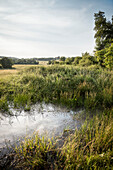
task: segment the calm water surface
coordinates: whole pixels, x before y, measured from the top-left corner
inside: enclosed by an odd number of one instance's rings
[[[2,148],[6,146],[6,143],[12,143],[16,142],[19,138],[24,137],[24,136],[33,134],[33,132],[38,132],[40,136],[41,135],[47,135],[50,137],[60,135],[63,131],[66,128],[75,129],[73,128],[78,127],[80,126],[80,122],[76,120],[73,119],[73,118],[76,113],[77,112],[67,110],[66,108],[62,108],[51,104],[47,104],[43,103],[44,104],[39,104],[33,105],[30,111],[29,112],[21,111],[16,109],[10,108],[10,110],[13,114],[13,116],[3,116],[0,112],[0,148]]]

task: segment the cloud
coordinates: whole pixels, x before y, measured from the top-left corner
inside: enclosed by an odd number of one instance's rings
[[[73,55],[79,55],[86,50],[90,52],[93,51],[94,45],[93,31],[94,23],[93,13],[98,9],[96,4],[94,1],[88,0],[87,2],[82,0],[79,1],[75,0],[27,0],[0,0],[0,45],[1,43],[0,50],[0,55],[4,55],[23,56],[46,56],[48,55],[53,56],[61,55],[65,54],[66,56]]]

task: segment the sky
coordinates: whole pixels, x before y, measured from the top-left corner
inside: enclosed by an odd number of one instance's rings
[[[81,54],[87,51],[91,54],[93,54],[95,43],[94,35],[95,33],[93,29],[94,27],[94,13],[98,13],[99,10],[105,12],[105,17],[106,15],[107,20],[111,20],[113,13],[113,0],[0,0],[0,56],[9,56],[23,58],[42,57],[71,56],[81,56]]]

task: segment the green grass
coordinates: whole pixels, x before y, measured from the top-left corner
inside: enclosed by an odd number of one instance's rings
[[[46,166],[47,170],[51,165],[51,160],[50,162],[51,156],[55,157],[57,153],[57,150],[55,149],[55,145],[53,145],[53,143],[52,139],[50,140],[43,137],[40,139],[37,134],[35,136],[28,139],[26,138],[22,144],[18,147],[15,148],[17,158],[19,161],[17,166],[21,168],[26,168],[26,166],[29,170],[29,168],[34,169],[37,167],[39,168],[37,169],[44,169]]]
[[[21,107],[25,109],[28,108],[30,109],[31,104],[44,101],[47,102],[57,103],[61,105],[65,105],[70,108],[75,109],[79,107],[84,107],[87,109],[93,109],[98,108],[103,109],[112,107],[113,103],[113,71],[108,71],[101,68],[97,66],[87,67],[89,68],[81,67],[82,68],[71,66],[51,66],[45,67],[39,66],[41,67],[30,67],[25,70],[23,70],[11,78],[0,81],[0,97],[5,99],[9,102],[14,103],[14,107]],[[5,110],[3,104],[0,104],[0,110]]]

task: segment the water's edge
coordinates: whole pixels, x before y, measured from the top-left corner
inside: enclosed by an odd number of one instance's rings
[[[25,110],[21,110],[13,109],[13,107],[10,107],[10,112],[12,112],[13,116],[8,116],[2,115],[0,112],[0,157],[7,153],[11,152],[11,147],[12,149],[15,145],[18,145],[20,141],[24,140],[24,136],[28,136],[38,132],[39,136],[43,135],[44,136],[51,138],[51,137],[62,136],[64,129],[71,129],[73,132],[76,127],[78,128],[81,126],[82,122],[75,119],[74,118],[75,114],[81,111],[76,112],[65,108],[61,108],[60,106],[56,106],[52,104],[47,104],[44,103],[40,104],[36,104],[32,106],[30,111],[28,112],[23,111]]]

